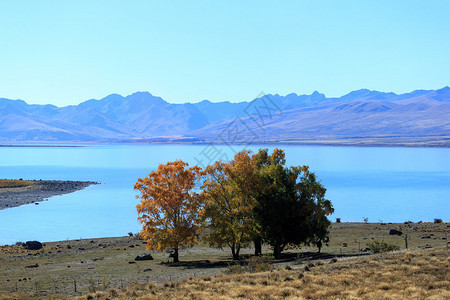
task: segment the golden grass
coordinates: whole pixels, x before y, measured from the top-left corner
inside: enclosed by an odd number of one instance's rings
[[[35,184],[35,182],[26,180],[14,180],[0,179],[0,188],[13,188],[30,186]]]
[[[78,297],[78,299],[215,299],[234,299],[238,298],[251,299],[426,299],[450,299],[449,251],[446,247],[430,249],[424,249],[375,255],[368,257],[343,259],[335,263],[328,263],[314,267],[308,273],[300,269],[268,272],[210,276],[173,282],[167,282],[160,286],[154,284],[138,285],[120,290],[113,289],[105,292],[98,292]]]
[[[134,263],[134,258],[146,252],[144,243],[134,237],[124,237],[62,241],[45,243],[42,250],[27,250],[18,245],[0,246],[0,299],[21,299],[81,296],[95,290],[91,295],[105,299],[104,294],[111,298],[110,292],[126,299],[121,293],[123,288],[127,288],[127,292],[147,298],[157,299],[163,295],[182,297],[173,291],[180,286],[183,293],[189,291],[188,297],[201,299],[242,297],[267,299],[306,297],[310,294],[317,298],[369,298],[373,291],[393,293],[389,286],[380,284],[386,281],[388,285],[402,274],[415,273],[427,277],[426,272],[435,272],[428,267],[442,265],[442,254],[434,254],[435,250],[446,246],[450,223],[379,224],[375,223],[334,223],[331,232],[331,242],[322,249],[323,256],[317,258],[316,247],[305,247],[288,250],[284,259],[274,261],[266,244],[263,248],[264,259],[252,258],[253,248],[241,249],[244,258],[238,271],[267,271],[289,267],[292,271],[279,271],[242,275],[224,274],[219,277],[213,276],[232,270],[226,266],[233,263],[229,249],[221,250],[202,245],[182,250],[180,254],[181,263],[175,266],[168,264],[168,253],[151,252],[154,260]],[[404,250],[404,236],[389,236],[389,228],[395,228],[408,233],[408,244],[410,249],[432,247],[431,249],[400,251],[401,255],[383,254],[346,258],[350,255],[361,255],[358,246],[364,247],[373,240],[385,240],[397,244]],[[345,294],[348,286],[360,281],[359,276],[373,278],[375,286],[363,285],[353,288],[353,293]],[[345,289],[341,292],[332,288],[323,289],[319,286],[329,287],[333,273],[337,276],[338,286]],[[412,295],[420,285],[409,284],[404,290]],[[434,283],[432,290],[448,284],[448,280]],[[243,287],[232,294],[229,288],[239,284]],[[311,272],[304,272],[305,264],[312,265]],[[136,283],[141,283],[139,290],[129,289]],[[301,270],[305,276],[301,281],[297,278]],[[149,281],[155,283],[150,292],[148,286]],[[430,298],[443,296],[429,292]],[[314,277],[319,271],[325,274],[319,278]],[[286,287],[283,291],[278,291],[278,285]],[[284,272],[291,278],[285,281]],[[433,237],[422,239],[425,234]],[[39,264],[35,269],[27,267]],[[200,282],[194,278],[203,276]],[[391,268],[384,271],[387,263]],[[76,292],[73,286],[76,279]]]

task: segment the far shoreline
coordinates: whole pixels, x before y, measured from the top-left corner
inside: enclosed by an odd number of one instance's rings
[[[12,144],[0,144],[0,147],[40,147],[44,148],[49,147],[60,148],[69,148],[74,147],[72,148],[82,147],[86,147],[82,145],[66,145],[62,144],[56,145],[39,144],[35,145],[31,144],[20,144],[16,145]]]
[[[0,144],[0,147],[9,148],[19,147],[28,148],[76,148],[109,145],[189,145],[193,146],[200,145],[233,146],[314,146],[337,147],[350,147],[391,148],[440,148],[445,149],[450,148],[450,139],[440,140],[425,140],[403,141],[371,139],[372,140],[360,139],[344,139],[310,140],[300,140],[260,141],[227,143],[222,141],[206,140],[202,140],[194,141],[191,139],[165,137],[163,138],[156,138],[129,140],[111,141],[75,141],[64,143],[55,143],[43,141],[35,143],[31,142]]]

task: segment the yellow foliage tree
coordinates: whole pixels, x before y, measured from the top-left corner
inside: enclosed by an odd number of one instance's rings
[[[136,197],[142,200],[137,206],[137,211],[139,215],[138,219],[142,224],[142,231],[139,235],[147,241],[147,249],[150,250],[162,251],[167,248],[171,248],[174,250],[173,257],[174,263],[179,261],[178,249],[181,247],[198,243],[197,236],[200,223],[199,213],[202,208],[202,203],[198,194],[193,191],[197,180],[201,179],[201,168],[196,166],[188,168],[188,164],[180,160],[164,164],[160,164],[157,170],[151,172],[148,176],[142,179],[140,177],[134,187],[141,195]]]
[[[205,220],[206,225],[211,231],[206,237],[210,244],[221,248],[226,245],[231,248],[233,259],[238,260],[241,247],[252,241],[255,236],[259,235],[257,224],[254,217],[253,212],[256,200],[252,192],[258,185],[259,179],[249,151],[242,151],[237,153],[232,161],[225,163],[221,161],[215,162],[215,164],[207,167],[204,173],[206,177],[202,187],[202,195],[204,198],[205,207],[202,213],[203,220]]]

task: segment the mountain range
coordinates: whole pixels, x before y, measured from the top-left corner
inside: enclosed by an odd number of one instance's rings
[[[450,142],[450,87],[445,87],[437,90],[419,90],[400,95],[363,89],[351,92],[339,98],[328,98],[323,94],[315,92],[310,95],[289,94],[285,96],[267,94],[248,102],[222,102],[216,103],[206,100],[196,103],[172,104],[147,92],[138,92],[125,97],[117,94],[113,94],[99,100],[92,99],[76,105],[61,107],[50,105],[31,105],[21,100],[0,99],[0,143],[33,142],[155,142],[220,143],[230,144],[241,143],[309,143],[449,146]]]

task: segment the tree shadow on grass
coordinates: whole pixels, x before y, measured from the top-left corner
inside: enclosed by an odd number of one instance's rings
[[[161,264],[170,267],[179,267],[187,269],[203,269],[218,268],[222,268],[227,267],[235,262],[231,261],[216,261],[212,262],[208,260],[197,260],[195,261],[181,261],[176,263],[170,262],[166,263],[162,262]]]
[[[174,267],[188,269],[201,269],[224,268],[228,267],[232,265],[239,265],[244,266],[248,265],[250,258],[254,256],[250,254],[244,254],[239,261],[228,259],[230,260],[224,260],[216,261],[212,262],[208,260],[182,261],[176,263],[170,262],[161,262],[161,264],[170,267]],[[370,255],[370,253],[346,254],[331,254],[327,253],[307,252],[302,252],[298,253],[292,252],[282,253],[280,259],[274,259],[270,256],[269,261],[275,264],[295,261],[302,260],[308,261],[321,260],[336,258],[348,257],[363,256]]]
[[[273,260],[273,263],[281,263],[286,262],[295,261],[299,259],[304,260],[325,260],[327,259],[348,257],[365,256],[372,254],[370,253],[363,253],[341,254],[331,254],[327,253],[309,252],[290,252],[286,253],[281,253],[281,257],[279,259]]]

